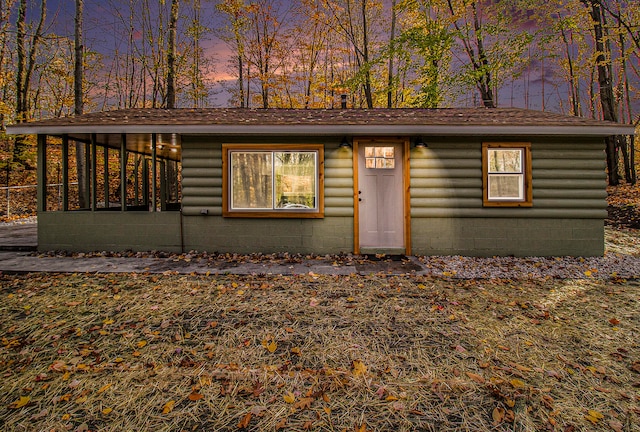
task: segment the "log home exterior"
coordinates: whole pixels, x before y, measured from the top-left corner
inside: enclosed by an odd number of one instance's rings
[[[134,109],[90,114],[10,126],[9,134],[38,134],[39,177],[38,230],[39,250],[150,250],[249,253],[373,253],[435,255],[595,256],[604,254],[604,221],[606,214],[605,136],[634,134],[631,126],[517,109],[382,109],[366,110]],[[85,209],[69,206],[69,169],[74,165],[69,150],[74,141],[86,146],[90,197]],[[62,204],[54,208],[47,204],[47,147],[58,138],[62,149]],[[136,155],[142,174],[131,172],[129,155]],[[106,162],[116,154],[120,161],[119,169],[110,172]],[[107,178],[120,177],[119,194],[100,175]],[[135,176],[136,187],[135,198],[127,188]],[[173,187],[181,192],[172,199],[168,191]],[[248,163],[252,174],[245,173]]]

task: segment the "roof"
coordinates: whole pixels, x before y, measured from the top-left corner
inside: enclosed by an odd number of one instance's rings
[[[193,109],[180,108],[176,109],[129,109],[90,113],[78,116],[58,118],[8,126],[6,131],[11,134],[47,134],[52,135],[94,133],[157,133],[235,135],[355,135],[359,134],[374,135],[420,134],[425,135],[561,135],[602,136],[634,133],[634,126],[545,112],[510,108],[381,109],[267,109],[211,108]]]

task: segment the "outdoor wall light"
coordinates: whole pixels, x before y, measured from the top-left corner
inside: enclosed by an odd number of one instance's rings
[[[428,146],[423,140],[421,136],[417,136],[419,137],[416,137],[414,147],[418,149],[424,149],[428,147]]]
[[[351,149],[352,147],[350,143],[346,137],[345,136],[342,140],[342,141],[339,146],[339,148],[344,149]]]

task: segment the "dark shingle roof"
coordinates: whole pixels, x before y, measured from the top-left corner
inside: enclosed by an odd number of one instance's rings
[[[441,133],[449,135],[480,133],[517,133],[566,134],[577,133],[582,129],[586,135],[606,135],[628,133],[634,129],[630,126],[552,113],[510,108],[380,109],[261,109],[216,108],[186,109],[129,109],[90,113],[75,117],[58,118],[11,126],[7,129],[9,133],[43,133],[52,134],[93,132],[100,133],[130,132],[135,133],[168,132],[179,133],[248,134],[277,133],[281,134],[312,133],[354,133],[395,133]]]

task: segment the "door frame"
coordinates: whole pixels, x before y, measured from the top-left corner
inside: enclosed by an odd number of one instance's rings
[[[359,146],[367,144],[383,143],[391,141],[402,144],[402,167],[404,226],[404,237],[405,255],[411,255],[411,225],[410,202],[410,141],[409,137],[395,136],[390,137],[354,137],[352,142],[353,164],[353,179],[354,225],[354,254],[360,254],[360,231],[359,200]]]

